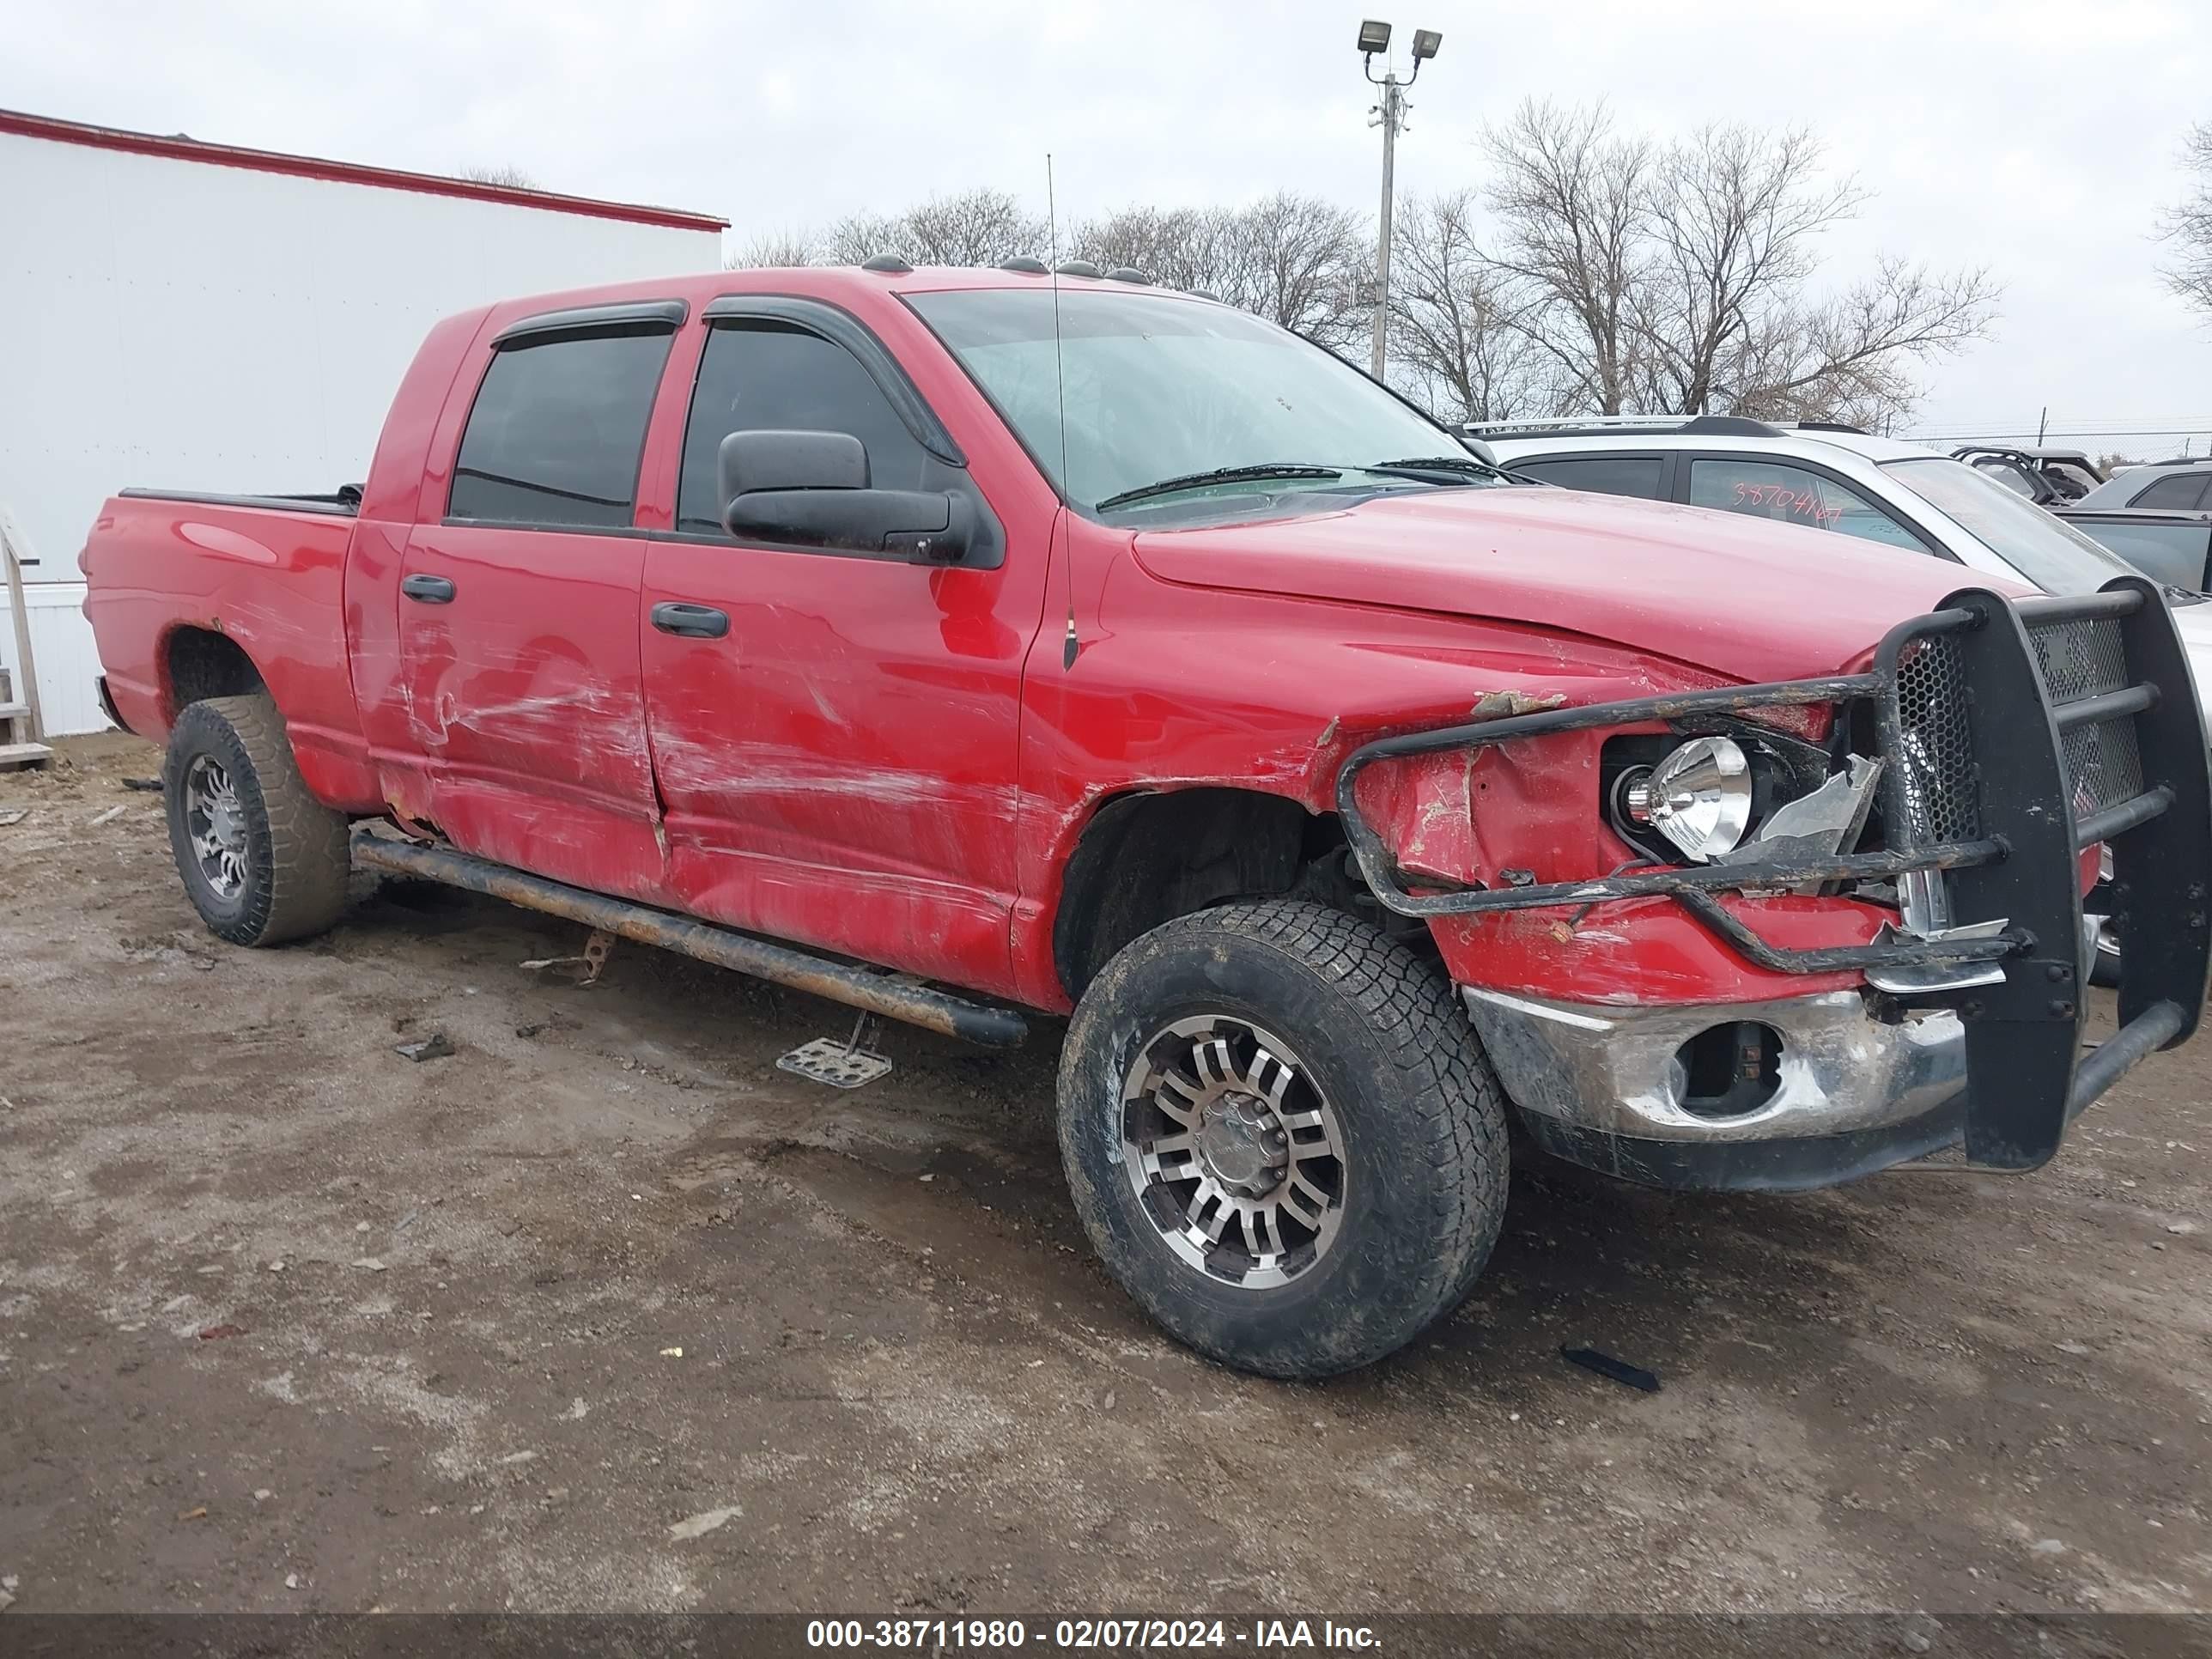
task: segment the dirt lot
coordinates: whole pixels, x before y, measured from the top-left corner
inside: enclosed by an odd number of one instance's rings
[[[156,765],[146,745],[116,737],[71,744],[53,771],[1,779],[0,927],[0,1560],[21,1612],[70,1608],[727,1608],[850,1612],[1934,1608],[2187,1609],[2212,1606],[2212,1245],[2205,1224],[2212,1046],[2155,1059],[2088,1118],[2054,1167],[2026,1180],[1896,1175],[1811,1199],[1670,1200],[1551,1165],[1518,1170],[1504,1237],[1474,1299],[1423,1345],[1370,1372],[1322,1386],[1282,1386],[1224,1373],[1158,1338],[1091,1264],[1064,1198],[1049,1116],[1055,1030],[1011,1060],[894,1030],[892,1076],[846,1094],[776,1071],[779,1053],[848,1024],[841,1011],[630,945],[588,989],[519,966],[580,945],[580,929],[434,890],[372,890],[334,936],[275,952],[230,949],[202,932],[171,871],[158,798],[122,787]],[[1566,1366],[1559,1347],[1587,1340],[1663,1375],[1648,1396]],[[437,1031],[457,1052],[412,1063],[394,1047]]]

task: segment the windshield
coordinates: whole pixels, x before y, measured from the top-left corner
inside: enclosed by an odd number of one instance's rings
[[[912,294],[908,300],[988,396],[1070,504],[1091,512],[1127,494],[1217,507],[1226,495],[1256,503],[1289,492],[1424,487],[1422,479],[1360,477],[1362,467],[1448,457],[1470,483],[1495,483],[1455,438],[1328,353],[1284,330],[1225,306],[1153,295],[1069,289],[1059,292],[1057,350],[1053,289],[1042,287]],[[1227,470],[1246,473],[1237,478],[1196,478]],[[1188,480],[1174,492],[1146,488]]]
[[[2017,569],[2026,580],[2052,594],[2076,594],[2094,592],[2112,578],[2133,574],[2130,567],[2096,543],[1975,468],[1950,459],[1929,456],[1883,463],[1884,471],[1964,527]]]

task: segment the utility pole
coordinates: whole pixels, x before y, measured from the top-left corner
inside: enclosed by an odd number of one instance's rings
[[[1361,24],[1358,41],[1367,80],[1382,88],[1382,102],[1372,110],[1370,125],[1380,125],[1384,132],[1370,372],[1378,381],[1384,374],[1389,289],[1389,272],[1394,200],[1395,143],[1408,107],[1404,94],[1417,78],[1422,63],[1436,56],[1441,43],[1441,33],[1431,30],[1415,30],[1413,46],[1413,70],[1402,83],[1389,67],[1387,55],[1392,28],[1389,23],[1369,19]],[[1379,82],[1372,72],[1372,58],[1377,52],[1386,54],[1386,74]]]

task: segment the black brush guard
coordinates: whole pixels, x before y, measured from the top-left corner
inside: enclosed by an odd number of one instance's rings
[[[1894,966],[2000,964],[2004,980],[1939,999],[1958,1008],[1966,1031],[1966,1158],[1971,1165],[2011,1171],[2037,1168],[2054,1155],[2071,1120],[2150,1052],[2178,1045],[2197,1029],[2212,963],[2212,799],[2203,729],[2184,649],[2160,591],[2147,580],[2125,576],[2095,594],[2014,600],[1969,588],[1890,631],[1869,672],[1552,710],[1383,738],[1355,750],[1339,772],[1336,803],[1354,855],[1378,901],[1397,915],[1424,918],[1671,896],[1746,959],[1767,970],[1805,975]],[[1376,762],[1580,731],[1858,700],[1872,703],[1883,768],[1884,850],[1689,866],[1492,890],[1412,890],[1354,799],[1358,775]],[[1718,902],[1716,894],[1906,875],[1945,871],[1953,915],[1962,924],[2003,917],[2004,931],[1984,939],[1920,939],[1891,931],[1868,945],[1797,951],[1771,945]],[[2118,1031],[2084,1055],[2080,855],[2100,842],[2112,848],[2123,945]]]

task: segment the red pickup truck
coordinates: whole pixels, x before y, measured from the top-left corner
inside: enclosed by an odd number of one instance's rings
[[[2011,597],[1931,559],[1723,514],[1514,483],[1391,392],[1322,350],[1207,298],[1079,273],[911,270],[889,259],[854,270],[718,273],[493,305],[438,325],[399,389],[364,486],[322,499],[129,490],[106,504],[82,557],[112,710],[129,729],[164,741],[172,842],[188,896],[217,934],[267,945],[332,926],[356,863],[458,883],[988,1043],[1018,1041],[1031,1011],[1067,1016],[1057,1110],[1075,1206],[1110,1272],[1163,1326],[1209,1355],[1267,1374],[1321,1376],[1387,1354],[1455,1304],[1485,1262],[1505,1201],[1509,1122],[1537,1150],[1678,1188],[1807,1188],[1931,1156],[1984,1169],[2033,1169],[2123,1070],[2194,1030],[2206,991],[2212,801],[2190,674],[2158,589],[2130,578],[2086,598]],[[2118,1035],[2084,1054],[2081,894],[2109,847],[2129,939]]]

